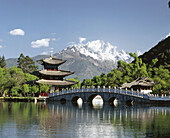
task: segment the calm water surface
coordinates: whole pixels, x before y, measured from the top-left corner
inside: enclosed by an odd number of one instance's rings
[[[78,138],[76,137],[84,138],[88,137],[89,138],[105,138],[116,137],[120,138],[129,137],[129,138],[134,137],[170,137],[170,107],[162,107],[136,106],[118,105],[117,107],[105,104],[103,105],[96,105],[96,106],[85,104],[79,105],[79,106],[71,103],[67,103],[63,104],[59,103],[26,103],[0,102],[0,137],[5,138],[11,137],[13,138],[18,137],[24,138],[35,137],[62,138]]]

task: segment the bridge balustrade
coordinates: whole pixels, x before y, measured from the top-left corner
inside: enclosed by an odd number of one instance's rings
[[[151,100],[158,100],[156,101],[163,100],[170,100],[170,96],[165,95],[167,94],[161,96],[157,95],[150,94],[146,94],[142,93],[137,90],[138,91],[134,91],[132,88],[131,90],[116,88],[117,87],[112,88],[110,87],[106,88],[105,85],[102,89],[99,85],[98,87],[93,86],[93,87],[90,88],[90,87],[85,88],[83,87],[79,89],[80,88],[72,89],[74,88],[68,89],[67,89],[53,93],[50,93],[49,96],[50,97],[62,95],[66,94],[77,93],[95,92],[96,93],[114,93],[127,95],[135,97],[138,97]]]
[[[92,88],[89,87],[85,88],[83,87],[79,89],[78,88],[74,89],[74,88],[62,90],[63,91],[59,91],[56,93],[50,93],[49,97],[54,97],[52,96],[67,94],[71,93],[84,92],[97,92],[102,93],[100,92],[118,93],[122,94],[129,95],[137,97],[147,98],[148,96],[147,94],[141,93],[138,91],[134,91],[133,89],[129,90],[125,89],[119,89],[121,88],[117,89],[116,87],[112,88],[110,86],[107,88],[106,89],[104,85],[102,89],[99,85],[98,87],[93,86]]]
[[[81,89],[75,88],[77,89],[70,88],[72,89],[67,89],[60,91],[59,91],[56,93],[50,93],[49,97],[53,97],[54,96],[66,94],[73,93],[82,92],[80,93],[85,92],[100,92],[98,93],[104,92],[109,93],[107,92],[112,93],[118,93],[122,94],[129,95],[137,97],[139,97],[152,100],[163,100],[168,99],[169,101],[170,97],[170,96],[165,95],[159,96],[160,95],[146,94],[142,93],[137,90],[137,91],[132,90],[134,89],[129,90],[125,89],[117,89],[116,87],[112,88],[111,87],[105,88],[105,85],[102,89],[100,86],[96,87],[93,86],[92,88],[88,87],[86,88],[82,87]]]

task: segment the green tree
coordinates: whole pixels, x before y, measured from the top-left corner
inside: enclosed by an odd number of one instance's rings
[[[34,64],[36,63],[32,60],[34,59],[32,59],[28,56],[24,57],[23,53],[21,53],[19,59],[18,57],[17,65],[18,63],[18,68],[21,68],[22,69],[24,73],[30,73],[37,70],[38,68],[38,66]]]
[[[71,87],[76,88],[81,88],[81,83],[79,79],[77,78],[79,77],[74,77],[76,78],[69,78],[68,80],[77,82],[77,84],[75,84]]]
[[[22,52],[20,55],[20,56],[17,61],[18,68],[24,69],[22,68],[24,68],[25,58]]]
[[[21,69],[20,69],[15,66],[12,67],[8,70],[5,71],[5,77],[3,77],[7,79],[4,80],[4,85],[5,89],[9,89],[8,96],[11,96],[12,91],[11,91],[13,87],[21,87],[24,82],[24,74]]]
[[[0,55],[0,66],[1,68],[5,68],[6,66],[6,61],[4,56],[1,57]]]
[[[112,88],[116,86],[116,87],[120,87],[120,85],[126,82],[131,82],[140,77],[148,77],[152,80],[156,82],[156,84],[154,87],[154,92],[157,93],[161,92],[162,90],[166,92],[169,92],[170,90],[170,71],[164,67],[167,67],[162,65],[158,67],[156,67],[159,61],[157,58],[152,60],[152,63],[148,65],[142,62],[142,59],[138,58],[136,54],[130,53],[131,56],[135,58],[135,60],[131,63],[127,63],[122,61],[118,61],[118,66],[116,69],[110,70],[112,71],[107,74],[108,75],[102,74],[99,76],[95,76],[91,79],[87,79],[83,80],[82,85],[83,86],[91,86],[93,85],[108,86],[106,87],[111,86]]]
[[[106,73],[102,73],[100,76],[101,80],[101,86],[107,86],[107,75],[104,74]]]
[[[0,67],[0,96],[2,96],[4,92],[4,85],[6,77],[5,79],[4,75],[4,69]]]
[[[101,78],[102,77],[96,75],[96,76],[92,78],[94,79],[90,80],[95,83],[92,85],[97,86],[101,86],[102,83]]]
[[[24,74],[25,78],[26,83],[27,82],[34,81],[40,79],[38,77],[29,73],[26,73]]]
[[[22,84],[22,91],[25,97],[29,95],[28,94],[30,91],[29,85],[28,84],[24,84],[23,86]]]
[[[43,92],[47,93],[49,90],[51,86],[51,85],[44,84],[40,84],[40,93]]]
[[[11,93],[12,91],[12,96],[18,96],[19,93],[21,89],[19,88],[21,87],[15,86],[13,88],[12,86]]]
[[[30,87],[30,91],[33,97],[36,95],[37,95],[37,94],[39,91],[39,86],[35,85],[31,86]]]

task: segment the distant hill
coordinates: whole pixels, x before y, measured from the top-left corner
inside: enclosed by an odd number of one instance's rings
[[[94,77],[95,75],[99,75],[102,73],[107,73],[111,71],[112,69],[117,67],[117,61],[121,60],[126,62],[130,62],[134,59],[133,58],[129,56],[129,54],[122,50],[120,51],[119,52],[116,48],[118,47],[112,46],[109,42],[105,43],[104,41],[100,40],[96,40],[83,44],[85,43],[74,44],[59,52],[53,55],[54,57],[62,59],[67,61],[66,63],[60,66],[60,69],[76,72],[72,75],[68,77],[78,77],[81,81],[84,79],[88,79]],[[7,67],[9,68],[15,65],[17,65],[17,59],[7,59]],[[49,57],[49,55],[40,55],[33,57],[34,62],[35,61],[44,58]],[[36,63],[37,66],[38,64],[39,70],[43,69],[43,68],[40,64]],[[140,54],[139,50],[138,53]]]
[[[18,64],[17,63],[18,58],[8,58],[10,59],[6,59],[7,68],[9,68]],[[37,67],[40,69],[42,69],[42,66],[35,61],[38,60],[40,59],[49,57],[49,55],[39,55],[31,58],[36,62],[34,63],[39,66]]]
[[[143,55],[139,56],[140,59],[141,57],[144,63],[149,64],[151,63],[153,59],[157,58],[158,60],[157,65],[156,63],[156,67],[161,66],[159,65],[164,65],[166,68],[170,70],[170,36],[166,38],[161,41],[155,46],[149,50],[150,51],[144,53]]]
[[[6,64],[7,68],[9,68],[13,66],[17,65],[17,58],[8,58],[10,59],[6,59],[6,62],[7,66]]]

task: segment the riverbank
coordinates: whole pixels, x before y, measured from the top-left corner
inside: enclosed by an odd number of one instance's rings
[[[0,97],[0,100],[5,101],[19,102],[34,102],[36,98],[37,99],[39,97]]]
[[[7,102],[5,101],[10,102],[41,102],[39,101],[44,102],[46,102],[47,97],[0,97],[0,101],[4,101]]]

